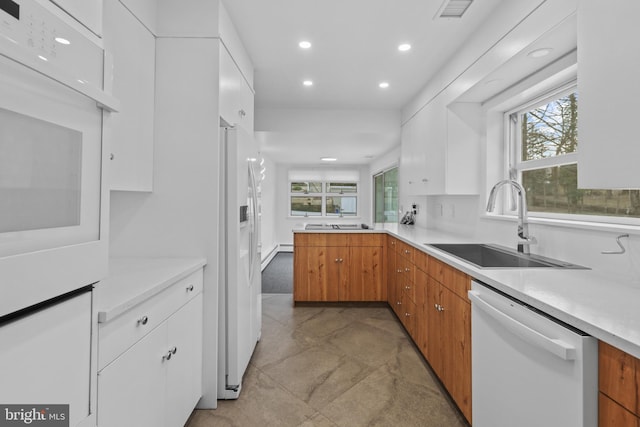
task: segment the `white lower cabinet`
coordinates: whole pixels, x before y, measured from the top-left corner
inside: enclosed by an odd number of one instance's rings
[[[202,270],[180,281],[110,321],[100,324],[99,337],[98,404],[98,427],[178,427],[184,425],[202,395],[202,337],[203,317]],[[130,325],[146,332],[137,336],[130,333]],[[128,346],[122,343],[135,341]]]

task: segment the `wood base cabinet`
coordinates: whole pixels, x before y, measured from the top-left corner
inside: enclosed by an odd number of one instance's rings
[[[387,301],[387,293],[384,280],[384,234],[352,233],[297,233],[294,237],[294,302],[321,301],[331,302],[346,301]]]
[[[599,342],[599,427],[640,427],[640,360],[604,342]]]
[[[425,310],[427,327],[426,332],[426,358],[466,418],[471,421],[471,306],[466,296],[466,292],[470,287],[470,278],[464,274],[445,264],[431,257],[429,261],[429,274],[427,286]]]

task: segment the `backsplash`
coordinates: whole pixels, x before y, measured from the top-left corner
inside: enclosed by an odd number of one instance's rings
[[[617,279],[626,280],[634,286],[640,286],[640,236],[627,230],[620,231],[587,229],[564,226],[530,223],[529,228],[530,234],[536,237],[538,243],[530,248],[532,253],[563,260],[589,267]],[[477,240],[515,248],[517,237],[516,233],[517,225],[516,220],[491,219],[484,217],[484,202],[477,196],[431,196],[426,198],[426,218],[422,218],[429,228],[433,228]],[[627,251],[619,255],[605,255],[600,252],[619,250],[616,240],[616,236],[628,233],[630,236],[621,240]]]

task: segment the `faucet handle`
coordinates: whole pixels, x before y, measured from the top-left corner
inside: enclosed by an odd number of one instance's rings
[[[517,247],[517,251],[521,253],[529,255],[528,254],[530,253],[529,248],[530,245],[534,245],[538,243],[536,238],[534,236],[530,236],[526,238],[521,238],[518,240]]]

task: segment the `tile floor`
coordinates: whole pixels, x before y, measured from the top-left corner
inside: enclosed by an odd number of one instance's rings
[[[263,324],[262,335],[244,378],[243,389],[239,399],[234,401],[219,401],[217,410],[195,410],[186,427],[234,426],[238,427],[377,426],[412,426],[463,427],[468,425],[447,397],[395,317],[387,307],[370,305],[364,306],[312,306],[292,307],[292,294],[264,294],[263,299]]]

